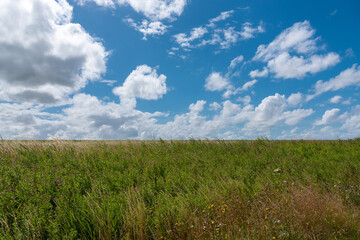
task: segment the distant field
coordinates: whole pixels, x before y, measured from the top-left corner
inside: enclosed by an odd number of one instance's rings
[[[276,141],[260,139],[254,141],[107,141],[0,141],[0,239],[360,239],[360,140],[334,141]]]

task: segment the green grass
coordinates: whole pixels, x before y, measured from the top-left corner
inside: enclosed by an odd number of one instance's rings
[[[360,140],[334,141],[275,141],[259,139],[255,141],[102,141],[1,141],[0,149],[0,239],[360,239]]]

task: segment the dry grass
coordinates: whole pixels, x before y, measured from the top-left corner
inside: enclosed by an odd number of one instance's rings
[[[267,191],[252,200],[246,200],[238,196],[234,196],[229,200],[225,200],[218,199],[205,209],[194,209],[187,211],[188,215],[178,222],[167,228],[167,239],[359,239],[360,235],[360,210],[357,206],[346,205],[337,193],[329,193],[321,191],[314,186],[306,187],[292,187],[285,193],[281,194],[278,192]]]

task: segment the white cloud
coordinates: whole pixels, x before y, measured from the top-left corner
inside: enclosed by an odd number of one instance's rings
[[[330,53],[325,55],[314,55],[309,58],[304,59],[303,55],[299,57],[295,56],[291,56],[286,52],[285,52],[268,61],[268,67],[271,72],[275,73],[275,78],[282,78],[286,79],[291,78],[295,78],[300,79],[304,77],[309,73],[313,74],[324,70],[337,64],[340,60],[339,55],[334,53]]]
[[[221,112],[221,116],[222,118],[226,117],[230,117],[234,116],[239,113],[241,112],[241,107],[238,105],[233,103],[229,100],[226,100],[223,104],[223,108]]]
[[[243,61],[244,57],[241,55],[232,60],[228,68],[228,72],[223,77],[221,73],[217,72],[213,72],[206,78],[205,83],[205,89],[209,91],[221,91],[226,90],[223,94],[223,98],[228,98],[233,95],[235,95],[241,92],[246,91],[247,91],[257,83],[257,79],[254,79],[245,83],[244,83],[242,87],[235,88],[230,81],[230,76],[231,72],[236,66],[238,64]]]
[[[205,41],[204,41],[199,45],[201,46],[209,44],[212,45],[219,44],[222,49],[225,49],[229,48],[241,40],[245,40],[248,39],[253,38],[256,36],[253,34],[263,33],[264,31],[263,26],[262,28],[261,23],[258,27],[254,28],[253,28],[251,23],[247,22],[243,24],[242,29],[241,31],[237,31],[234,27],[229,27],[225,29],[215,29],[213,36],[212,34],[212,39]]]
[[[350,138],[358,138],[360,135],[360,105],[355,105],[357,106],[353,107],[352,112],[347,116],[345,121],[341,128],[342,129],[347,130],[349,134],[347,137]]]
[[[98,5],[102,6],[115,8],[117,6],[129,6],[134,9],[137,13],[141,13],[151,21],[144,20],[140,23],[136,23],[131,19],[128,18],[124,20],[129,23],[131,27],[140,32],[144,34],[143,40],[147,40],[147,36],[163,35],[166,31],[170,27],[166,25],[161,21],[173,21],[177,17],[181,15],[187,3],[187,0],[76,0],[81,6],[87,2],[94,2]]]
[[[267,45],[260,45],[257,50],[256,54],[253,59],[267,61],[279,55],[284,52],[293,51],[297,53],[302,53],[302,54],[314,52],[318,49],[317,44],[318,38],[313,38],[315,31],[311,26],[308,21],[295,23],[292,27],[286,29],[269,44]]]
[[[287,111],[283,113],[282,119],[283,119],[286,125],[295,125],[303,119],[313,114],[315,112],[311,109],[296,109],[292,111]]]
[[[147,1],[141,0],[117,0],[118,4],[123,5],[130,5],[135,11],[143,14],[147,17],[153,20],[157,20],[172,19],[176,16],[180,16],[182,13],[187,2],[186,0],[145,0]]]
[[[335,65],[340,62],[340,58],[338,54],[333,52],[321,55],[313,54],[323,48],[318,46],[319,38],[314,38],[315,30],[313,29],[308,21],[295,23],[292,27],[286,29],[279,35],[268,45],[260,45],[258,48],[253,60],[257,60],[267,62],[267,66],[270,72],[275,74],[275,78],[282,78],[286,79],[291,78],[295,78],[300,79],[306,76],[310,73],[314,74],[327,69]],[[260,72],[253,72],[254,75]]]
[[[351,98],[348,99],[342,102],[343,105],[350,105],[351,103]]]
[[[211,27],[215,27],[215,24],[213,23],[217,23],[217,22],[225,20],[231,17],[234,12],[234,10],[229,10],[231,11],[227,11],[221,12],[221,14],[220,15],[214,18],[209,20],[209,25],[207,26]]]
[[[133,8],[136,12],[144,14],[147,17],[155,21],[157,20],[172,19],[177,16],[181,15],[187,3],[187,0],[145,0],[147,1],[141,0],[78,0],[79,4],[83,4],[87,2],[94,2],[100,6],[113,7],[117,4],[120,5],[127,5]]]
[[[218,45],[221,49],[225,49],[229,48],[234,45],[240,40],[244,40],[255,37],[255,34],[262,33],[265,31],[261,22],[257,27],[253,27],[251,23],[247,22],[242,25],[242,30],[240,31],[236,30],[234,26],[229,26],[228,23],[226,28],[218,28],[215,23],[222,21],[228,18],[232,15],[234,11],[232,9],[231,11],[223,12],[217,17],[209,20],[208,24],[195,28],[191,30],[190,34],[182,33],[177,34],[173,36],[176,43],[180,46],[185,49],[202,47],[208,45]],[[206,38],[206,35],[211,36]]]
[[[220,46],[225,49],[225,48],[229,48],[229,47],[237,42],[239,37],[239,33],[236,31],[234,27],[229,27],[229,28],[222,30],[223,36],[224,37],[223,40],[219,42]]]
[[[205,89],[209,91],[221,91],[226,89],[230,87],[231,85],[231,84],[228,78],[222,76],[220,73],[216,72],[212,72],[206,79],[205,84]]]
[[[131,72],[130,74],[126,79],[122,86],[114,88],[113,91],[114,94],[120,96],[122,101],[125,99],[139,98],[147,100],[156,100],[160,98],[167,93],[166,76],[162,74],[158,76],[157,70],[150,67],[146,65],[141,65]]]
[[[339,103],[342,99],[342,97],[337,95],[333,97],[330,99],[330,102],[335,104]]]
[[[155,35],[162,35],[165,33],[166,33],[168,26],[164,25],[162,22],[158,21],[153,21],[153,22],[146,20],[142,20],[141,24],[139,24],[135,23],[133,19],[129,18],[125,19],[125,21],[129,23],[134,29],[140,32],[144,35],[143,38],[143,40],[147,40],[147,36],[150,35],[154,36]]]
[[[249,132],[259,131],[263,131],[280,124],[283,120],[286,125],[292,125],[296,124],[303,119],[311,115],[314,111],[311,109],[296,109],[292,111],[285,111],[288,106],[284,95],[276,93],[274,96],[270,96],[262,100],[262,101],[248,117],[249,121],[245,125],[244,129]]]
[[[227,87],[225,92],[223,94],[223,98],[228,98],[241,92],[246,91],[247,91],[257,83],[257,80],[256,79],[249,81],[245,83],[244,83],[242,87],[236,88],[232,85],[231,84]]]
[[[330,124],[334,122],[338,119],[338,114],[340,111],[341,110],[337,108],[333,108],[335,109],[327,110],[323,115],[321,120],[318,120],[314,122],[314,125],[323,125]]]
[[[191,44],[191,42],[195,40],[203,37],[208,31],[206,28],[202,27],[197,27],[199,28],[193,28],[190,34],[190,36],[188,36],[184,33],[177,34],[172,37],[174,37],[176,42],[182,47],[192,47]]]
[[[300,93],[295,93],[293,94],[292,94],[288,97],[287,102],[289,105],[294,106],[295,106],[301,103],[303,99],[303,95]]]
[[[198,113],[202,112],[206,103],[207,102],[203,100],[199,100],[194,104],[190,104],[189,109],[191,113]]]
[[[97,5],[101,6],[110,7],[114,8],[115,6],[115,4],[113,0],[77,0],[77,1],[80,5],[84,5],[87,2],[95,2]]]
[[[84,87],[88,80],[97,80],[106,70],[106,58],[108,54],[101,43],[92,37],[78,24],[71,23],[72,13],[72,7],[64,0],[57,1],[51,0],[25,0],[9,1],[0,1],[0,20],[3,24],[0,30],[0,92],[1,100],[10,101],[25,101],[43,103],[55,103],[66,100],[68,95]]]
[[[314,88],[315,93],[312,95],[308,95],[306,100],[310,100],[316,96],[329,91],[335,91],[351,86],[360,86],[360,66],[356,66],[356,64],[355,63],[352,67],[347,69],[343,71],[337,76],[325,82],[321,80],[317,81]]]
[[[215,102],[211,103],[209,106],[211,107],[209,109],[213,111],[215,111],[221,108],[221,105],[219,103]]]
[[[41,112],[40,107],[30,103],[0,103],[0,119],[1,123],[0,130],[1,137],[5,139],[36,139],[44,130],[38,127],[42,124],[43,128],[49,127],[46,120],[43,120],[43,118],[51,118],[51,114]]]
[[[254,28],[251,23],[247,22],[243,24],[243,26],[242,31],[239,33],[243,39],[248,39],[256,37],[254,35],[254,34],[261,33],[265,32],[265,30],[263,26],[261,24]]]
[[[286,101],[284,97],[284,95],[275,94],[274,96],[270,96],[262,100],[262,101],[255,109],[255,110],[252,115],[251,119],[252,119],[247,125],[247,127],[252,128],[256,128],[260,126],[264,127],[268,127],[274,125],[279,121],[280,114],[285,110],[286,106]]]
[[[265,66],[262,71],[257,70],[257,69],[250,72],[249,74],[252,78],[261,77],[267,77],[268,75],[268,70]]]
[[[241,102],[245,105],[249,105],[251,101],[251,96],[247,95],[243,97],[240,97],[236,100]]]
[[[254,79],[254,80],[249,81],[244,84],[241,89],[242,91],[246,91],[250,88],[254,86],[257,82],[258,81]]]
[[[233,69],[240,63],[244,60],[244,58],[241,54],[240,56],[234,58],[231,62],[229,68],[232,69]]]
[[[48,137],[57,137],[63,139],[113,139],[142,138],[151,138],[151,136],[145,134],[144,131],[148,133],[150,132],[147,126],[151,126],[156,121],[154,117],[163,115],[159,113],[152,113],[141,112],[134,109],[124,107],[123,103],[119,104],[111,102],[106,103],[99,100],[96,97],[85,94],[79,94],[74,96],[72,103],[72,105],[64,109],[62,115],[58,117],[58,121],[62,123],[61,127],[55,131],[48,134]]]
[[[261,131],[268,131],[277,126],[296,124],[302,119],[311,114],[312,110],[297,109],[293,111],[286,111],[286,101],[284,96],[276,95],[265,98],[259,106],[254,109],[253,105],[248,105],[250,97],[243,107],[228,100],[220,104],[210,104],[220,111],[211,118],[202,115],[206,102],[201,100],[189,105],[189,112],[177,115],[172,119],[163,124],[157,122],[158,117],[168,117],[168,114],[159,112],[151,113],[139,111],[133,108],[127,108],[123,103],[103,102],[96,97],[85,94],[78,94],[73,97],[69,106],[64,107],[61,113],[47,113],[45,108],[29,104],[8,104],[0,103],[0,121],[4,123],[0,128],[0,132],[5,139],[45,139],[54,137],[62,139],[152,139],[160,137],[164,139],[186,139],[190,137],[215,139],[216,138],[243,138],[247,136],[256,137]]]
[[[323,115],[321,119],[314,122],[314,127],[310,128],[305,128],[301,132],[299,128],[296,133],[284,131],[282,136],[279,137],[282,139],[339,139],[345,139],[356,138],[360,136],[360,105],[357,105],[352,108],[352,110],[339,115],[340,110],[336,108],[326,111]],[[342,124],[340,128],[339,127],[335,127],[328,125],[333,123],[338,123]],[[316,126],[324,126],[320,128]]]

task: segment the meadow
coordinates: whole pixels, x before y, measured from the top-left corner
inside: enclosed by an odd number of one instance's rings
[[[360,239],[360,140],[310,141],[276,141],[259,138],[253,141],[217,141],[199,140],[175,141],[0,141],[0,239],[283,239]]]

